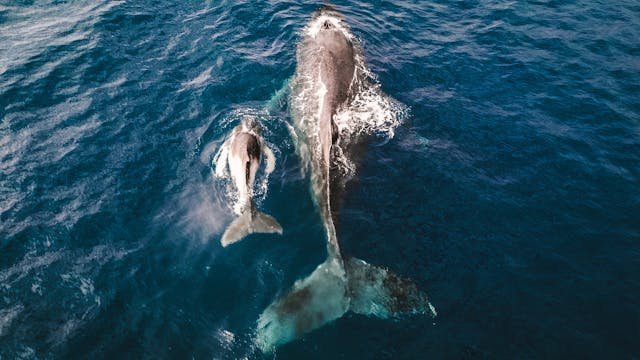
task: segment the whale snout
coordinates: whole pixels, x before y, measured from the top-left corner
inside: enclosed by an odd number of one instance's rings
[[[332,22],[326,19],[322,25],[322,29],[325,30],[332,29],[334,26]]]

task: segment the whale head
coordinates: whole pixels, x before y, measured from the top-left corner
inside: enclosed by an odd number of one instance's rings
[[[313,38],[322,32],[329,32],[338,31],[342,33],[345,37],[349,37],[349,32],[341,14],[333,7],[326,5],[318,10],[313,16],[307,27],[307,34]]]
[[[249,116],[245,116],[241,121],[240,127],[239,131],[244,132],[252,133],[257,136],[261,136],[261,127],[257,120],[254,118]]]

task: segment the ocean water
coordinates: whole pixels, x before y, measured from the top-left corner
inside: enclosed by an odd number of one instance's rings
[[[428,293],[439,317],[409,317],[391,321],[350,314],[264,356],[254,345],[255,322],[262,310],[300,278],[308,275],[326,256],[324,231],[289,130],[286,89],[296,65],[296,45],[302,30],[322,3],[205,1],[0,1],[0,359],[103,358],[191,358],[238,359],[614,358],[637,359],[640,353],[640,7],[636,1],[336,1],[335,5],[363,47],[366,63],[381,90],[405,109],[392,133],[369,140],[341,202],[338,236],[347,253],[412,279]],[[229,183],[215,178],[212,160],[230,130],[245,116],[257,117],[265,126],[264,139],[275,150],[276,170],[260,184],[258,206],[281,221],[284,235],[255,235],[224,249],[218,241],[233,215]]]

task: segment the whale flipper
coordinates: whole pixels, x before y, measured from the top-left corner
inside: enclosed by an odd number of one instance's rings
[[[253,211],[247,211],[233,221],[224,232],[221,241],[222,246],[225,247],[236,242],[253,233],[277,233],[282,234],[282,227],[275,218],[267,214],[255,210]]]
[[[436,312],[425,294],[419,290],[415,284],[408,280],[401,278],[389,270],[373,266],[361,260],[352,258],[343,263],[338,258],[330,257],[317,267],[312,274],[301,280],[296,281],[290,290],[264,310],[258,321],[256,343],[263,352],[268,352],[280,345],[296,339],[305,334],[341,317],[348,311],[369,316],[376,316],[382,318],[391,318],[403,315],[427,314],[435,318]]]

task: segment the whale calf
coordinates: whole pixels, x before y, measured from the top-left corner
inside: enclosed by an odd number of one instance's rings
[[[228,170],[238,195],[237,211],[239,215],[226,229],[221,239],[221,245],[225,247],[242,239],[252,233],[277,233],[282,234],[282,228],[275,218],[257,210],[253,198],[253,191],[256,174],[264,153],[267,165],[265,170],[267,174],[273,171],[274,163],[273,153],[264,143],[260,135],[260,129],[258,124],[255,120],[248,118],[242,120],[241,124],[234,128],[231,135],[222,146],[221,151],[216,161],[216,175],[223,177]]]
[[[310,167],[311,192],[323,223],[326,236],[328,258],[306,278],[296,281],[291,289],[264,309],[257,322],[255,344],[264,352],[272,351],[275,347],[298,338],[304,334],[343,316],[347,311],[384,318],[396,317],[405,314],[424,314],[435,316],[436,312],[425,294],[413,283],[396,275],[389,270],[373,266],[361,260],[344,256],[341,250],[334,221],[335,208],[331,205],[336,203],[334,196],[341,191],[340,172],[335,171],[337,155],[349,146],[341,147],[341,134],[334,120],[338,112],[350,104],[356,90],[357,58],[361,53],[356,46],[355,40],[342,23],[340,15],[333,9],[325,7],[316,14],[306,28],[297,47],[297,65],[291,89],[290,106],[302,157],[307,159]]]

